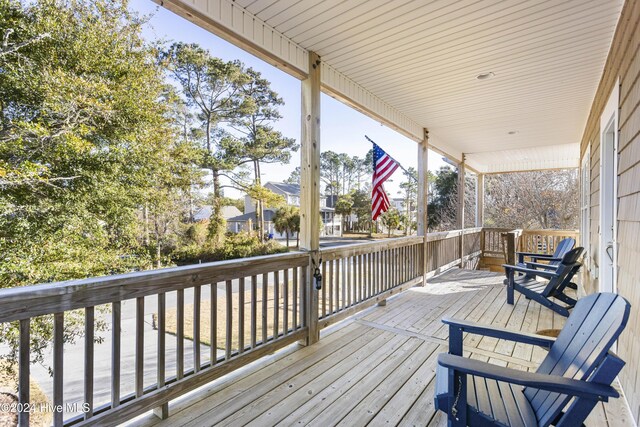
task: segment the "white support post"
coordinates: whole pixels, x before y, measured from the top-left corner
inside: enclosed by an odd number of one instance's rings
[[[484,182],[485,174],[477,174],[477,186],[476,191],[477,189],[476,197],[477,195],[476,212],[476,227],[483,227],[484,221]]]
[[[319,340],[318,317],[318,295],[313,278],[314,266],[319,263],[318,250],[319,250],[320,198],[320,96],[321,63],[320,58],[315,52],[309,52],[309,75],[301,84],[301,99],[302,103],[301,114],[302,118],[301,135],[301,171],[300,175],[301,183],[300,214],[300,243],[301,249],[308,251],[310,255],[311,265],[307,270],[306,309],[306,324],[309,330],[306,344],[311,345]]]
[[[457,217],[457,224],[461,234],[460,235],[459,243],[460,247],[460,267],[464,267],[464,239],[465,217],[465,189],[466,185],[465,176],[466,169],[465,164],[465,155],[463,152],[462,156],[462,160],[459,165],[458,170],[458,194]]]
[[[417,209],[418,213],[417,220],[417,229],[418,235],[424,238],[422,258],[422,264],[423,286],[426,286],[426,278],[428,266],[427,240],[428,226],[428,135],[429,131],[425,127],[422,142],[418,144],[418,180]]]

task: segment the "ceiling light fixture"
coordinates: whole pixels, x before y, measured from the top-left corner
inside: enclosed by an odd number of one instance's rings
[[[479,74],[476,77],[477,80],[487,80],[495,76],[496,75],[492,72],[487,72]]]
[[[508,134],[510,135],[514,135],[518,133],[518,131],[512,130],[513,131],[509,131]]]

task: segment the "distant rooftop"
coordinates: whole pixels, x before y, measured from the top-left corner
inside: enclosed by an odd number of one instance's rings
[[[300,194],[300,186],[297,184],[292,184],[281,182],[267,182],[264,187],[270,186],[274,188],[285,194],[297,196],[301,195]]]

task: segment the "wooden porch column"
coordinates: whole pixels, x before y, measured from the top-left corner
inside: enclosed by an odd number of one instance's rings
[[[320,97],[321,66],[320,57],[314,52],[309,51],[309,76],[301,82],[301,116],[302,120],[301,133],[301,167],[300,180],[301,184],[300,201],[300,248],[310,252],[311,264],[307,270],[305,297],[305,323],[310,330],[306,342],[307,346],[319,341],[318,316],[318,295],[313,278],[314,262],[317,266],[319,261],[318,250],[319,250],[320,196]]]
[[[476,227],[483,227],[484,221],[484,182],[485,174],[477,174],[477,186],[476,191],[477,189],[476,197],[477,195],[476,212]]]
[[[465,155],[463,152],[462,156],[462,160],[459,165],[458,170],[458,193],[457,216],[457,226],[461,233],[459,241],[460,249],[460,267],[463,267],[464,261],[464,238],[465,216],[465,212],[464,208],[465,202],[465,174],[466,170],[465,163]]]
[[[424,128],[423,137],[422,142],[418,144],[418,175],[417,212],[417,232],[419,236],[423,236],[422,270],[423,280],[423,286],[426,286],[426,278],[428,266],[427,240],[428,226],[428,133],[428,129]]]

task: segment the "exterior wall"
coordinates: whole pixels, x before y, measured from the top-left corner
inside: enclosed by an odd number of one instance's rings
[[[640,1],[627,0],[623,9],[599,86],[591,110],[581,144],[581,156],[590,144],[591,195],[590,224],[591,260],[590,269],[584,276],[585,293],[597,292],[599,284],[595,274],[595,265],[599,265],[601,256],[597,249],[599,238],[600,154],[600,117],[610,94],[619,78],[619,116],[618,171],[617,190],[618,194],[617,217],[617,291],[631,303],[632,309],[628,324],[618,343],[617,352],[627,363],[619,378],[636,422],[640,422],[640,369],[637,357],[640,351],[640,159]]]

